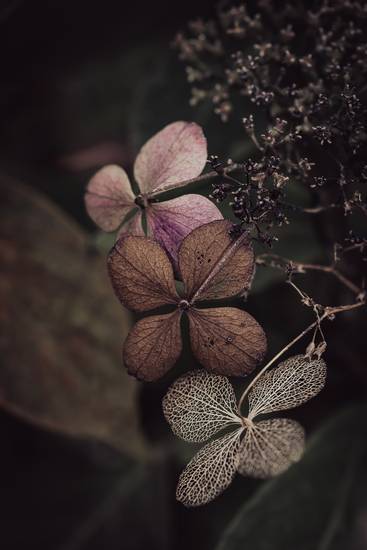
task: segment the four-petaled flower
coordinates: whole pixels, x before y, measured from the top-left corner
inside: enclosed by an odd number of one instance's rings
[[[145,381],[150,381],[160,378],[175,364],[181,352],[182,346],[180,323],[182,315],[186,314],[189,320],[191,345],[194,355],[205,368],[217,373],[229,375],[245,375],[252,371],[266,353],[266,338],[262,329],[252,316],[242,310],[233,307],[197,308],[197,302],[227,298],[246,292],[251,284],[254,268],[254,256],[250,241],[246,233],[234,240],[230,235],[232,224],[225,219],[205,224],[195,229],[183,240],[178,252],[178,267],[184,286],[184,294],[182,298],[177,293],[172,266],[163,248],[157,243],[145,237],[127,236],[119,239],[110,253],[108,260],[109,273],[116,295],[125,306],[135,311],[144,312],[164,306],[174,307],[173,312],[157,315],[151,315],[138,321],[131,330],[124,344],[124,362],[130,373]]]
[[[105,231],[114,231],[119,228],[119,236],[124,234],[143,235],[142,212],[146,214],[147,234],[163,245],[176,267],[178,248],[183,238],[193,229],[205,223],[223,218],[222,214],[210,200],[198,194],[187,194],[181,197],[159,203],[154,201],[158,195],[169,190],[179,188],[198,176],[204,168],[207,160],[207,143],[201,128],[197,124],[178,121],[169,125],[152,137],[141,149],[134,163],[134,176],[141,193],[134,196],[128,176],[123,169],[115,165],[105,166],[94,175],[88,185],[85,197],[87,211],[96,224]]]
[[[181,474],[177,489],[177,499],[187,506],[197,506],[208,503],[228,487],[237,471],[243,475],[264,479],[281,473],[302,456],[304,445],[304,430],[298,422],[284,418],[258,420],[259,416],[277,411],[285,410],[301,405],[316,395],[324,387],[326,376],[326,365],[322,359],[312,360],[300,355],[289,358],[276,368],[265,373],[254,385],[248,395],[248,415],[244,418],[238,409],[234,389],[226,377],[198,370],[187,373],[172,384],[163,400],[163,410],[166,418],[175,434],[185,440],[192,442],[203,442],[221,430],[231,428],[226,434],[210,442],[195,455]]]

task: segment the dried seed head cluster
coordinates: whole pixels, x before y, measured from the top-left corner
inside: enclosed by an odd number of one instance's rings
[[[266,228],[286,223],[294,210],[286,202],[286,188],[298,181],[308,189],[321,209],[336,208],[344,215],[367,213],[366,185],[367,131],[367,4],[354,0],[325,0],[310,2],[283,2],[275,0],[261,0],[219,9],[217,21],[197,21],[190,25],[188,31],[177,36],[175,41],[192,87],[192,105],[204,100],[212,101],[214,111],[225,122],[231,116],[241,118],[245,133],[254,143],[254,157],[240,164],[237,179],[222,177],[213,186],[213,197],[220,202],[229,195],[234,213],[243,224],[262,222]]]
[[[255,383],[248,395],[248,416],[242,416],[236,401],[234,389],[226,377],[201,371],[192,371],[178,379],[169,389],[163,401],[163,408],[165,416],[175,434],[189,442],[202,442],[207,440],[213,435],[225,429],[229,432],[210,442],[195,455],[181,475],[177,489],[177,499],[187,506],[199,506],[212,500],[228,487],[237,471],[243,475],[263,479],[277,475],[285,470],[302,456],[304,445],[304,431],[301,425],[291,419],[279,418],[260,420],[261,415],[289,409],[301,405],[319,393],[325,384],[326,374],[326,365],[322,359],[314,360],[301,355],[292,357],[264,375]]]

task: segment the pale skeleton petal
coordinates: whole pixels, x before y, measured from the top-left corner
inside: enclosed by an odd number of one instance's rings
[[[314,360],[310,360],[301,354],[290,358],[283,362],[277,367],[265,373],[253,387],[248,396],[249,406],[249,419],[254,419],[257,415],[284,410],[298,406],[304,403],[319,393],[325,384],[326,376],[326,364],[322,359]]]
[[[163,408],[164,414],[174,433],[186,441],[195,442],[202,442],[207,440],[214,434],[229,425],[241,424],[241,420],[237,414],[236,398],[233,387],[227,378],[223,376],[209,373],[203,370],[197,370],[189,372],[174,382],[163,399]]]
[[[88,214],[97,225],[105,231],[114,231],[119,227],[125,217],[135,206],[134,201],[135,197],[132,191],[129,179],[126,173],[121,167],[114,165],[107,165],[98,171],[91,179],[88,184],[85,196],[85,203]]]
[[[201,127],[194,123],[179,121],[168,125],[146,142],[139,152],[134,165],[134,175],[141,191],[152,196],[155,192],[163,192],[166,188],[179,187],[186,181],[196,177],[201,173],[205,166],[207,158],[207,143]]]
[[[209,443],[200,450],[193,458],[182,473],[180,477],[176,493],[177,500],[181,502],[186,506],[191,507],[203,505],[214,499],[228,487],[235,476],[238,464],[238,453],[240,445],[240,435],[243,429],[241,428]]]
[[[262,479],[264,479],[275,476],[283,472],[293,463],[299,460],[303,453],[305,442],[305,436],[303,428],[298,422],[287,419],[272,419],[255,423],[247,429],[239,450],[239,463],[238,470],[242,475]]]

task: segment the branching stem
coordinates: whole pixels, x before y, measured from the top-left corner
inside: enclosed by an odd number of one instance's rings
[[[274,254],[263,254],[258,256],[257,262],[260,266],[266,264],[272,267],[285,270],[285,266],[289,266],[293,269],[295,273],[304,273],[307,271],[320,271],[331,274],[356,295],[358,296],[363,294],[363,290],[344,275],[333,265],[327,266],[319,264],[308,264],[286,259]]]
[[[343,312],[352,310],[366,305],[364,301],[360,301],[353,304],[331,307],[326,307],[322,316],[307,327],[274,356],[259,372],[245,389],[240,398],[238,406],[240,412],[243,403],[250,390],[263,374],[285,353],[295,344],[314,328],[320,325],[322,321],[328,318],[331,319],[337,314]]]
[[[205,181],[210,180],[216,177],[224,176],[237,170],[241,168],[240,164],[233,163],[223,168],[223,174],[219,171],[214,170],[205,173],[199,176],[185,181],[180,183],[180,187],[185,187],[192,184],[196,183],[200,183]],[[156,198],[165,193],[172,190],[177,190],[177,183],[175,183],[160,189],[152,195]]]

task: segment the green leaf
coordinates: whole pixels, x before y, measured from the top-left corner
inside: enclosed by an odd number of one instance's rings
[[[95,437],[127,453],[140,456],[145,447],[144,439],[140,431],[136,399],[137,385],[126,373],[121,361],[121,344],[130,327],[130,316],[118,303],[114,296],[107,275],[105,257],[91,247],[89,237],[54,205],[37,193],[15,182],[1,178],[0,233],[0,333],[0,405],[9,411],[41,426],[79,437]]]
[[[303,459],[279,477],[263,485],[251,500],[246,503],[229,525],[215,550],[243,550],[247,548],[254,550],[341,550],[350,547],[353,538],[361,535],[358,531],[358,522],[363,516],[358,517],[366,507],[367,474],[365,466],[367,455],[367,406],[359,406],[346,410],[326,423],[311,439]]]

